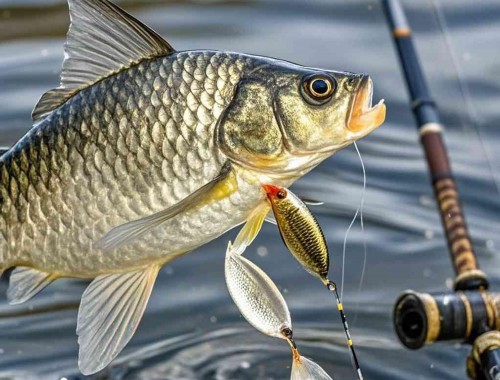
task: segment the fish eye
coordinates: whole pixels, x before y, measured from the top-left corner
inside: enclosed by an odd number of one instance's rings
[[[285,190],[281,190],[279,191],[278,191],[276,195],[278,199],[285,199],[287,194]]]
[[[314,75],[305,78],[304,83],[304,87],[306,94],[314,100],[322,102],[328,100],[332,96],[335,91],[336,87],[335,81],[331,78],[324,75]]]

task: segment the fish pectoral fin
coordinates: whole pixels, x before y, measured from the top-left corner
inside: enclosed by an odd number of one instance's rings
[[[263,223],[270,210],[270,206],[266,201],[257,207],[250,215],[247,220],[245,224],[238,234],[233,245],[231,249],[233,253],[242,254],[245,250],[253,241],[261,229]]]
[[[94,248],[101,249],[105,251],[117,248],[121,246],[129,243],[137,239],[154,228],[181,213],[212,199],[219,199],[223,196],[222,193],[226,196],[231,192],[235,190],[233,185],[229,186],[220,185],[226,182],[234,184],[235,180],[231,178],[231,166],[228,161],[222,168],[219,174],[212,180],[198,189],[176,204],[166,209],[154,214],[117,226],[111,230],[94,245]],[[220,188],[230,187],[229,191],[223,192]]]
[[[44,94],[32,112],[33,121],[37,122],[43,118],[80,90],[108,76],[134,64],[142,60],[158,56],[171,54],[174,50],[163,38],[145,25],[118,7],[107,0],[68,0],[71,22],[64,47],[65,53],[61,76],[61,86]]]
[[[10,276],[9,285],[7,292],[7,297],[11,305],[23,303],[31,298],[42,290],[53,281],[58,278],[55,275],[28,267],[19,266],[14,269]]]
[[[79,348],[79,367],[82,374],[89,375],[99,371],[108,365],[121,351],[130,340],[135,332],[142,317],[151,293],[156,278],[161,266],[155,265],[142,270],[104,275],[95,278],[85,291],[83,295],[78,314],[77,329]]]

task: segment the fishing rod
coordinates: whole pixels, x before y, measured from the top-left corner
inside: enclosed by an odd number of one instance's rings
[[[412,39],[412,32],[399,0],[382,0],[383,5],[393,36],[411,99],[411,105],[416,121],[429,170],[433,187],[448,245],[451,260],[455,271],[454,292],[443,292],[430,294],[405,291],[396,302],[394,310],[394,324],[398,337],[405,346],[411,349],[419,349],[427,343],[448,340],[461,340],[474,346],[467,360],[467,374],[474,379],[500,379],[500,293],[488,292],[489,283],[486,274],[479,269],[478,261],[468,231],[456,183],[453,176],[443,136],[443,129],[435,103],[430,94]]]

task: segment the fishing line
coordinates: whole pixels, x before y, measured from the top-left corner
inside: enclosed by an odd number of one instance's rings
[[[363,212],[365,195],[366,185],[366,173],[364,164],[359,150],[357,146],[356,142],[353,143],[361,163],[363,175],[363,187],[360,204],[357,209],[353,218],[345,234],[343,243],[342,264],[341,280],[340,295],[340,300],[343,300],[344,281],[345,271],[345,263],[346,253],[347,239],[350,231],[353,225],[357,218],[358,214],[360,214],[360,220],[362,232],[363,239],[364,255],[360,284],[358,288],[358,293],[360,292],[365,272],[367,257],[367,247],[366,240],[364,232],[364,227]],[[357,314],[354,319],[355,321]]]
[[[354,216],[350,223],[349,227],[348,228],[344,237],[343,247],[342,262],[341,283],[341,289],[340,298],[342,301],[343,297],[344,284],[345,264],[346,248],[347,238],[350,231],[355,221],[360,210],[359,206]]]
[[[327,281],[327,286],[330,291],[334,292],[336,299],[337,303],[337,307],[342,321],[345,334],[347,339],[347,343],[351,353],[352,362],[359,380],[363,380],[363,376],[361,370],[354,346],[348,327],[347,320],[345,314],[343,310],[343,305],[339,296],[336,283],[331,281]]]
[[[439,4],[434,0],[430,0],[434,13],[436,19],[453,66],[455,75],[463,101],[465,106],[469,124],[471,124],[476,133],[480,145],[488,167],[489,172],[495,186],[498,196],[500,196],[500,181],[496,175],[492,163],[492,158],[480,131],[479,124],[479,118],[471,99],[472,97],[468,85],[462,80],[463,74],[449,35],[446,20]],[[464,120],[461,111],[459,115],[463,129],[465,129],[466,124]]]
[[[355,143],[354,145],[357,153],[360,160],[361,165],[363,174],[363,187],[360,204],[360,222],[362,234],[363,250],[363,261],[361,274],[358,288],[357,293],[356,301],[355,314],[352,322],[353,324],[357,321],[359,306],[359,297],[361,293],[362,287],[364,280],[365,273],[367,261],[367,244],[365,232],[364,227],[364,222],[363,213],[365,197],[366,189],[366,172],[363,160],[360,152],[357,145]]]

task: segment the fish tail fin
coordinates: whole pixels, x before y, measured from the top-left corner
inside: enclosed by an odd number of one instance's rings
[[[293,359],[292,369],[291,376],[291,380],[307,380],[311,379],[320,380],[332,380],[332,378],[316,363],[309,359],[302,356]]]

